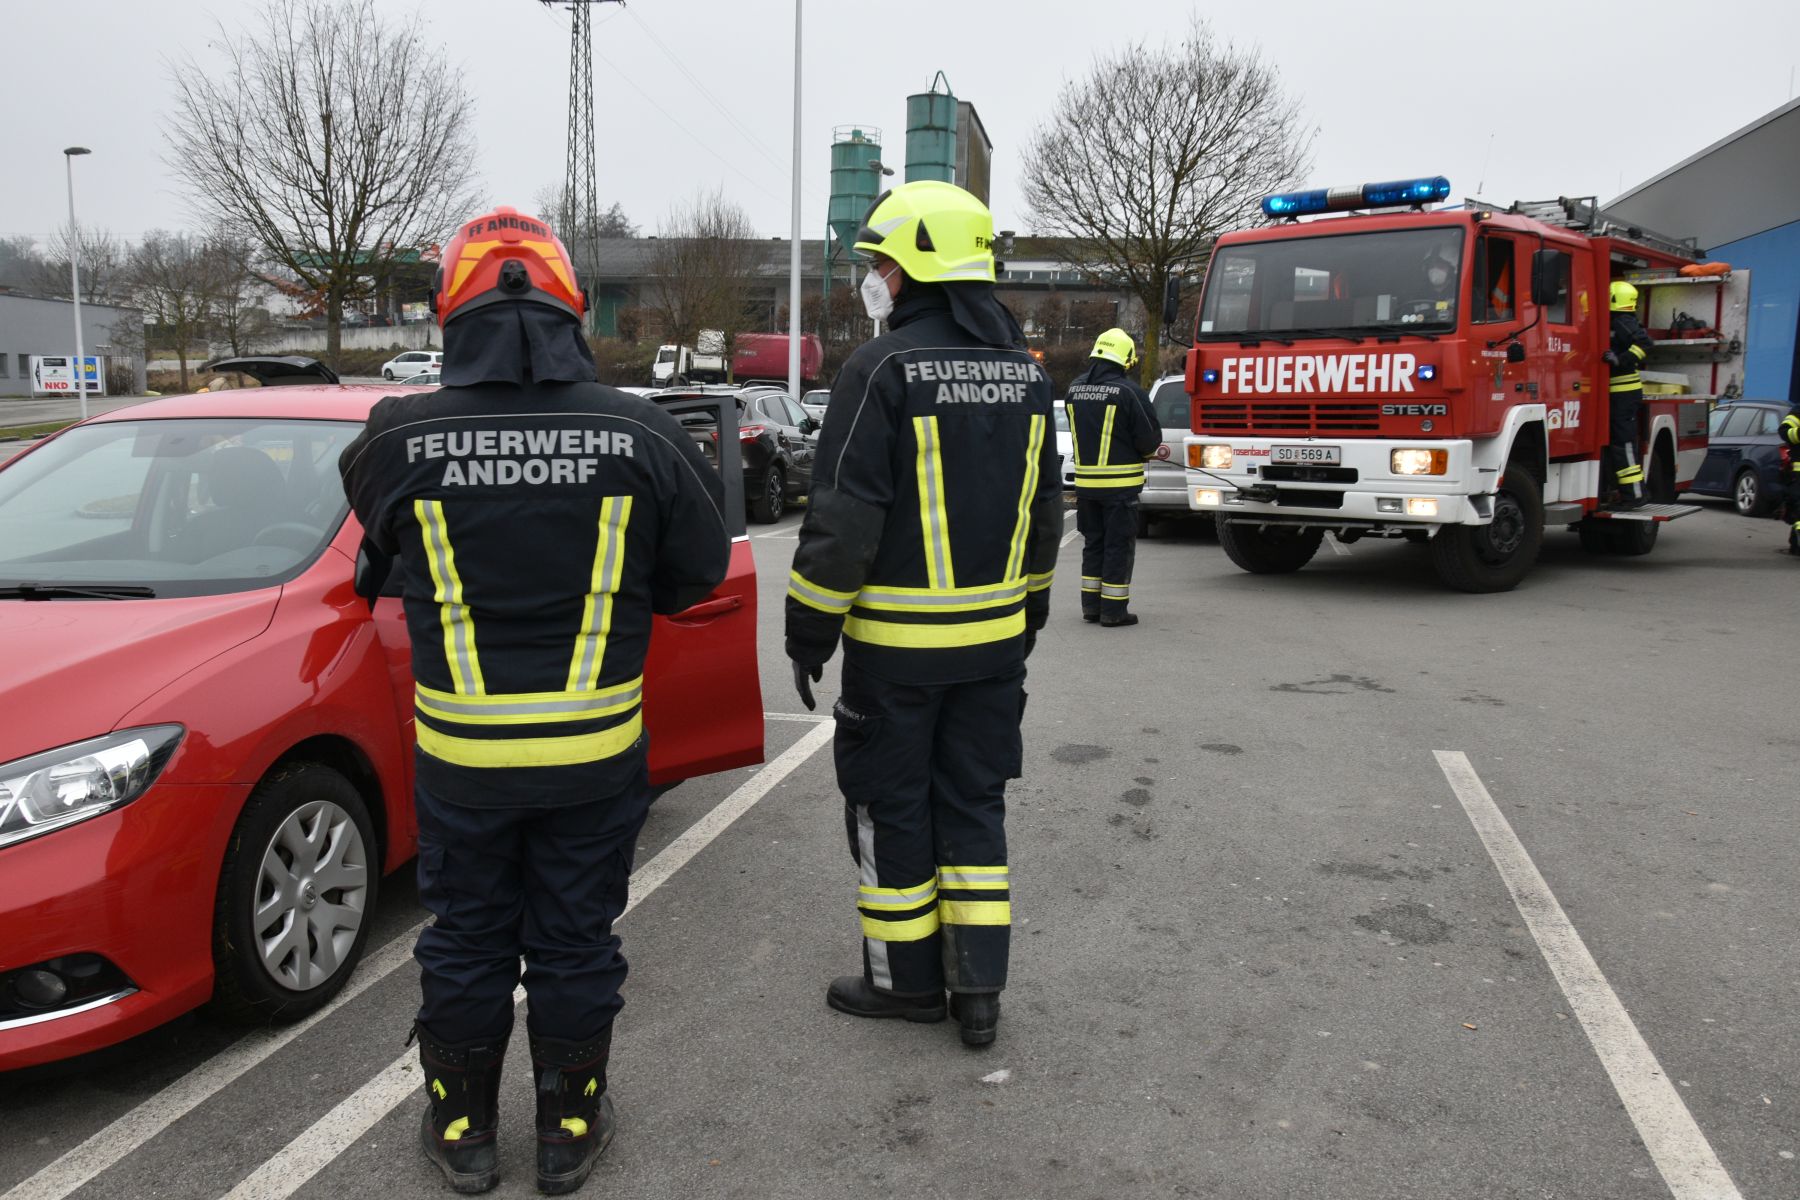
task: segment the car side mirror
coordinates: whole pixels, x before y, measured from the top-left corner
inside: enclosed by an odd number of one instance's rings
[[[1162,310],[1162,324],[1164,328],[1173,325],[1179,314],[1182,277],[1172,274],[1166,279],[1163,297]]]
[[[1534,305],[1545,307],[1552,305],[1557,301],[1559,291],[1560,255],[1558,251],[1545,249],[1537,251],[1532,256],[1530,285],[1531,299]]]
[[[1506,350],[1506,361],[1511,364],[1525,363],[1527,356],[1525,348],[1519,341],[1513,341],[1508,343]]]

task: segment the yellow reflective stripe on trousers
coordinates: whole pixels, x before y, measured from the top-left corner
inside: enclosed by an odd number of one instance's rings
[[[445,654],[454,689],[458,694],[473,695],[485,692],[476,645],[472,615],[465,602],[463,585],[457,570],[442,502],[419,499],[414,502],[415,517],[420,527],[428,564],[434,583],[434,600],[439,605],[444,634]]]
[[[624,683],[597,690],[460,696],[415,684],[415,705],[421,712],[440,721],[470,725],[495,726],[593,720],[623,712],[642,701],[642,676]]]
[[[934,901],[937,895],[937,882],[935,878],[909,888],[884,888],[867,885],[858,885],[858,906],[870,908],[900,910],[920,907]]]
[[[808,580],[796,570],[791,570],[787,595],[816,610],[835,615],[847,614],[855,600],[855,593],[829,589]]]
[[[1031,415],[1025,475],[1019,499],[1014,533],[1006,571],[1006,578],[1012,579],[1023,573],[1025,551],[1030,523],[1031,503],[1036,494],[1039,478],[1039,467],[1044,436],[1045,418],[1041,415]]]
[[[940,915],[938,910],[932,910],[920,916],[902,921],[887,921],[865,915],[860,916],[864,936],[877,941],[890,942],[909,942],[921,940],[938,932],[940,927]]]
[[[939,430],[937,417],[913,417],[918,450],[916,470],[919,495],[922,533],[929,585],[935,588],[950,588],[956,586],[949,537]]]
[[[866,587],[856,595],[854,603],[858,607],[876,610],[944,613],[975,611],[986,608],[1004,607],[1023,598],[1027,587],[1025,578],[1012,578],[997,584],[959,588]]]
[[[422,750],[436,758],[455,765],[485,768],[503,768],[572,765],[603,760],[623,752],[638,740],[642,727],[641,710],[619,726],[592,733],[557,737],[472,739],[445,734],[423,723],[415,723],[418,745]]]
[[[940,900],[938,913],[942,923],[971,926],[1001,926],[1010,925],[1010,901]]]
[[[1025,630],[1025,614],[1021,611],[1006,617],[981,621],[950,624],[919,624],[892,622],[852,616],[845,621],[844,635],[864,643],[900,648],[952,648],[984,644],[1022,635]]]
[[[612,496],[602,499],[599,515],[597,538],[588,594],[585,598],[581,626],[576,638],[566,683],[568,690],[592,690],[597,684],[612,620],[613,597],[621,585],[627,531],[632,505],[632,496]]]
[[[989,865],[985,866],[938,867],[938,881],[942,887],[970,890],[1001,890],[1009,887],[1009,868],[1005,865]]]

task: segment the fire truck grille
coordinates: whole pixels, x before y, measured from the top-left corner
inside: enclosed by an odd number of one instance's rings
[[[1205,434],[1262,434],[1276,436],[1378,432],[1380,427],[1380,404],[1331,402],[1257,403],[1202,402],[1199,406],[1198,431]]]

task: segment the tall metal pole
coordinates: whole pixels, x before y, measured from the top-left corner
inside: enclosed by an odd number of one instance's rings
[[[78,258],[80,245],[73,198],[72,169],[72,157],[91,153],[84,147],[71,147],[64,150],[65,156],[70,232],[71,284],[75,330],[76,356],[74,362],[75,385],[80,402],[80,418],[85,421],[88,416],[87,391],[85,385],[85,360],[82,327],[78,267]]]
[[[801,291],[802,235],[801,212],[802,195],[801,154],[802,123],[801,114],[802,86],[802,0],[795,0],[795,27],[793,105],[791,246],[790,257],[788,376],[790,394],[797,400],[801,395]]]

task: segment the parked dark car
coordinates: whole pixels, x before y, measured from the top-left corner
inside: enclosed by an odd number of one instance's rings
[[[656,394],[659,402],[683,395],[721,391],[736,392],[739,440],[747,505],[753,519],[766,523],[776,522],[785,512],[789,499],[804,497],[810,488],[820,423],[802,410],[799,404],[784,392],[763,385],[744,388],[700,388],[672,389]],[[709,418],[696,414],[680,418],[710,461],[716,461],[718,430]]]
[[[1773,509],[1781,497],[1779,422],[1790,406],[1776,401],[1742,400],[1717,407],[1710,415],[1709,442],[1705,458],[1690,488],[1694,493],[1729,497],[1739,513],[1748,516],[1765,516]]]

